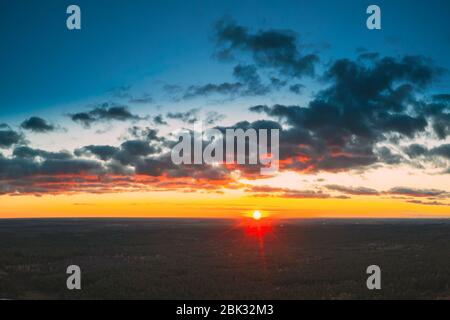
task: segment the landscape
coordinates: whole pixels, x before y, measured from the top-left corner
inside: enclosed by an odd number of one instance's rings
[[[446,299],[450,298],[450,220],[334,220],[326,219],[274,221],[260,225],[238,220],[190,219],[54,219],[16,220],[0,220],[0,299]],[[66,290],[66,267],[72,264],[81,266],[82,290]],[[373,264],[380,265],[382,290],[368,290],[366,286],[366,267]]]
[[[411,299],[450,300],[450,0],[377,0],[375,4],[362,0],[333,1],[329,0],[57,0],[0,0],[0,300],[75,300],[130,299],[159,300],[152,305],[163,306],[162,300],[174,300],[182,306],[184,300],[221,300],[344,300]]]

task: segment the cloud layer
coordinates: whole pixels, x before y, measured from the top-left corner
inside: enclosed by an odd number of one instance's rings
[[[450,95],[446,93],[427,95],[431,86],[444,71],[425,57],[408,55],[393,57],[367,52],[355,58],[338,59],[319,66],[319,54],[305,51],[296,34],[287,30],[251,30],[230,20],[221,20],[214,26],[215,55],[224,61],[233,61],[232,81],[190,85],[185,88],[166,86],[167,91],[186,99],[221,95],[238,98],[251,96],[260,97],[282,89],[298,96],[307,88],[298,82],[305,77],[314,77],[319,88],[307,102],[291,105],[277,104],[249,106],[248,110],[256,121],[241,119],[233,124],[220,124],[225,118],[221,111],[208,111],[204,123],[222,131],[229,129],[280,129],[280,170],[314,174],[325,172],[353,172],[385,166],[390,167],[405,165],[418,168],[430,163],[444,174],[450,173],[450,145],[447,139],[450,134]],[[128,125],[127,137],[113,145],[91,143],[79,146],[73,150],[49,151],[31,146],[23,132],[46,133],[54,131],[58,126],[36,116],[26,119],[15,129],[5,124],[0,124],[0,148],[8,152],[8,156],[0,154],[0,194],[32,194],[90,192],[96,193],[138,190],[169,190],[221,192],[225,189],[239,189],[257,196],[268,197],[325,199],[364,196],[403,197],[406,201],[420,204],[439,205],[449,198],[446,190],[404,187],[400,186],[385,190],[325,183],[316,188],[305,190],[282,188],[249,186],[241,183],[240,179],[259,179],[259,165],[174,165],[170,158],[170,149],[176,142],[171,131],[163,136],[158,130],[175,122],[178,127],[195,123],[199,120],[202,110],[197,107],[143,116],[137,114],[122,102],[108,102],[91,106],[87,111],[71,113],[69,118],[86,129],[98,124],[119,121]],[[153,102],[153,98],[146,94],[137,98],[131,95],[129,87],[120,87],[114,91],[115,98],[135,104]],[[148,120],[147,126],[141,127],[142,120]],[[433,141],[433,145],[424,145],[424,141]]]

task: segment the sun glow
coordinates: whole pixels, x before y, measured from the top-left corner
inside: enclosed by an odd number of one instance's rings
[[[262,215],[260,211],[256,210],[252,213],[252,216],[255,221],[256,220],[260,220],[262,217]]]

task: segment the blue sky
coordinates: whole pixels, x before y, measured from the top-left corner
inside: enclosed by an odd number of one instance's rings
[[[32,2],[20,0],[16,1],[2,1],[0,8],[1,15],[0,28],[1,47],[0,54],[0,91],[1,103],[0,116],[5,117],[20,114],[27,115],[70,104],[83,106],[88,101],[104,95],[114,87],[132,85],[146,92],[156,92],[158,81],[176,84],[198,84],[229,79],[232,67],[213,58],[214,44],[211,39],[213,23],[224,16],[232,17],[236,22],[254,30],[271,28],[292,30],[298,33],[301,40],[320,52],[322,61],[326,63],[327,59],[354,56],[356,48],[361,47],[388,55],[407,53],[424,55],[432,58],[441,66],[450,68],[450,21],[449,17],[450,5],[449,1],[376,1],[382,10],[382,31],[370,31],[365,28],[365,9],[370,1],[327,1],[134,1],[130,4],[123,1],[46,1]],[[66,8],[71,3],[77,3],[82,9],[82,31],[70,31],[65,28]],[[437,87],[446,87],[444,82]]]

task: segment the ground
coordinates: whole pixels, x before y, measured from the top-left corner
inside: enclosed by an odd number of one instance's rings
[[[0,220],[0,299],[132,299],[375,299],[450,299],[450,220],[291,220],[250,223],[235,220],[183,219],[37,219],[33,220]],[[80,266],[82,273],[82,289],[70,291],[66,288],[66,267],[72,264]],[[366,286],[366,267],[373,264],[379,265],[382,273],[382,290],[368,290]]]

